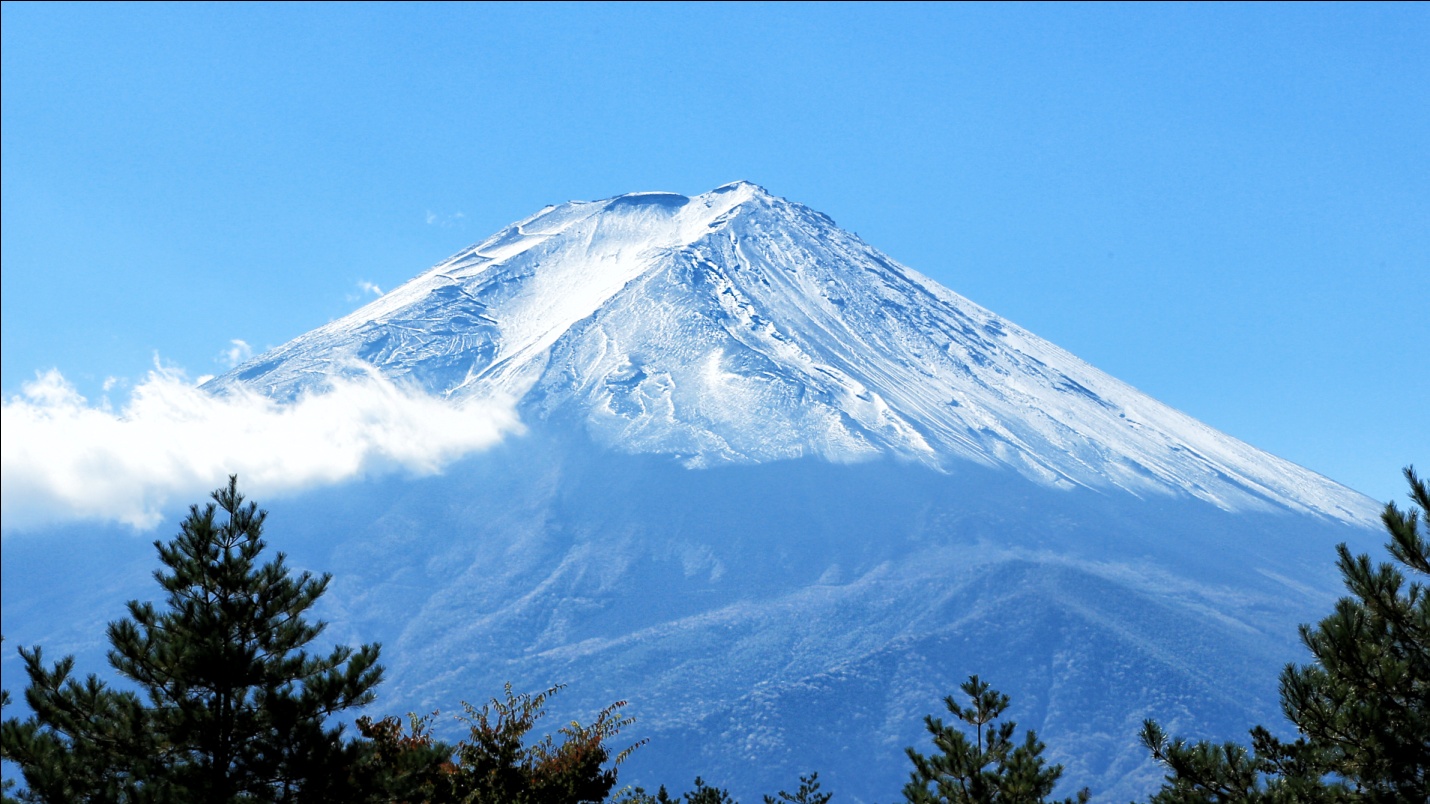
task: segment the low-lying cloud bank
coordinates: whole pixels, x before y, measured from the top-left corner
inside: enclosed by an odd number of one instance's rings
[[[239,474],[244,491],[262,499],[391,470],[430,475],[460,457],[491,446],[522,428],[511,400],[474,400],[457,403],[402,388],[375,374],[358,381],[338,380],[327,391],[282,404],[254,393],[216,395],[203,391],[179,372],[159,368],[138,385],[122,409],[88,401],[54,369],[25,385],[20,395],[4,400],[0,423],[0,467],[4,532],[26,530],[81,520],[114,520],[141,529],[153,528],[178,507],[203,500],[232,473]]]

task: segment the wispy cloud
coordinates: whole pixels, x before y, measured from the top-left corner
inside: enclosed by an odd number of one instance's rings
[[[173,506],[198,500],[234,472],[254,495],[272,497],[359,477],[396,471],[430,475],[464,455],[490,447],[507,434],[522,430],[512,403],[502,400],[476,400],[458,403],[401,388],[375,374],[358,381],[336,380],[327,391],[284,404],[253,393],[216,395],[201,390],[179,371],[159,368],[136,386],[122,410],[87,401],[58,371],[51,370],[25,385],[21,394],[3,401],[0,423],[5,435],[0,442],[0,504],[5,532],[81,520],[112,520],[145,530],[160,523]]]
[[[346,301],[351,302],[363,301],[367,296],[381,297],[385,292],[376,284],[366,280],[358,280],[355,285],[357,292],[351,292],[346,295]]]
[[[243,340],[239,339],[230,340],[230,346],[218,356],[217,360],[232,368],[246,361],[252,357],[253,351],[251,346]]]
[[[465,216],[463,212],[458,212],[446,214],[441,214],[428,210],[425,216],[425,221],[428,225],[439,226],[445,228],[449,228],[460,225],[463,221]]]

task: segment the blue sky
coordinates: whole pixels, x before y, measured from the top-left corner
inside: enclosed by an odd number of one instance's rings
[[[888,254],[1206,423],[1381,499],[1403,497],[1399,467],[1417,460],[1430,471],[1430,317],[1430,5],[422,5],[81,5],[3,4],[0,179],[3,393],[13,395],[39,371],[56,368],[90,398],[138,381],[159,357],[195,376],[219,371],[235,338],[260,349],[279,344],[370,300],[363,282],[387,290],[469,243],[547,204],[655,188],[693,194],[741,177],[822,211]]]

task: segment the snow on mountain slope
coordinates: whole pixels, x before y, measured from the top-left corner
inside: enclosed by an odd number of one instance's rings
[[[1013,717],[1048,742],[1050,759],[1068,765],[1061,796],[1087,784],[1101,801],[1146,797],[1162,775],[1135,736],[1147,716],[1186,736],[1241,740],[1255,722],[1281,733],[1275,675],[1288,662],[1306,660],[1295,626],[1322,617],[1340,593],[1332,546],[1373,551],[1382,539],[1371,500],[1193,421],[886,257],[818,213],[740,182],[693,198],[654,192],[548,208],[446,261],[364,308],[247,363],[206,386],[213,391],[246,387],[283,399],[322,389],[336,377],[373,371],[451,398],[516,397],[526,432],[425,478],[381,474],[270,501],[269,539],[298,566],[335,575],[320,612],[335,643],[381,642],[388,675],[372,714],[432,711],[483,700],[509,681],[522,691],[569,683],[549,723],[584,717],[621,698],[641,720],[629,737],[652,739],[622,770],[622,782],[682,789],[698,773],[752,801],[814,769],[843,802],[889,801],[907,778],[906,745],[927,746],[921,719],[975,672],[1014,698]],[[2,630],[17,643],[78,652],[84,668],[103,667],[103,622],[132,598],[153,598],[147,544],[78,526],[5,544]],[[7,678],[20,671],[14,652],[1,660]]]
[[[1333,482],[1207,427],[890,259],[814,210],[771,195],[756,185],[738,181],[693,198],[667,193],[642,193],[549,207],[456,255],[367,306],[249,362],[209,384],[215,391],[241,383],[283,398],[321,387],[331,377],[368,370],[367,365],[436,393],[457,397],[508,394],[523,401],[523,415],[580,422],[597,441],[620,450],[675,455],[692,467],[816,456],[843,463],[890,453],[937,467],[964,460],[1011,468],[1050,486],[1123,489],[1134,494],[1190,494],[1232,511],[1282,507],[1363,523],[1375,521],[1374,503]]]

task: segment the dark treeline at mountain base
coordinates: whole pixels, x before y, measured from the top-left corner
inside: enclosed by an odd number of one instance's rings
[[[93,675],[77,679],[72,656],[46,666],[40,647],[20,649],[30,681],[24,697],[33,714],[0,725],[2,759],[19,767],[25,786],[6,779],[0,795],[5,802],[459,802],[471,804],[736,804],[728,792],[697,777],[685,794],[616,786],[619,766],[643,742],[616,748],[616,739],[633,721],[619,700],[596,714],[589,726],[577,722],[537,739],[533,732],[557,686],[532,695],[507,690],[481,707],[462,704],[468,736],[453,745],[432,736],[433,717],[359,717],[354,736],[329,720],[371,702],[382,677],[378,646],[339,647],[322,656],[306,650],[325,628],[304,618],[331,579],[289,572],[283,554],[262,565],[264,512],[244,500],[233,477],[203,509],[193,505],[175,540],[155,543],[164,568],[154,574],[167,596],[165,608],[131,601],[127,618],[109,624],[110,664],[132,689],[116,689]],[[1430,599],[1422,579],[1430,575],[1430,489],[1407,468],[1413,507],[1406,512],[1389,503],[1383,513],[1393,565],[1338,547],[1338,565],[1349,593],[1320,624],[1300,628],[1313,662],[1288,666],[1281,675],[1281,704],[1299,736],[1288,742],[1257,726],[1247,747],[1170,738],[1155,722],[1146,721],[1140,738],[1168,774],[1149,802],[1424,802],[1430,799]],[[934,752],[906,751],[913,767],[902,794],[906,802],[1048,803],[1063,767],[1045,763],[1042,743],[1031,730],[1015,740],[1016,723],[1000,719],[1010,700],[975,675],[961,688],[969,703],[944,699],[954,723],[925,718]],[[793,790],[762,797],[765,804],[826,804],[832,799],[812,772]],[[1086,789],[1061,803],[1087,801]]]

